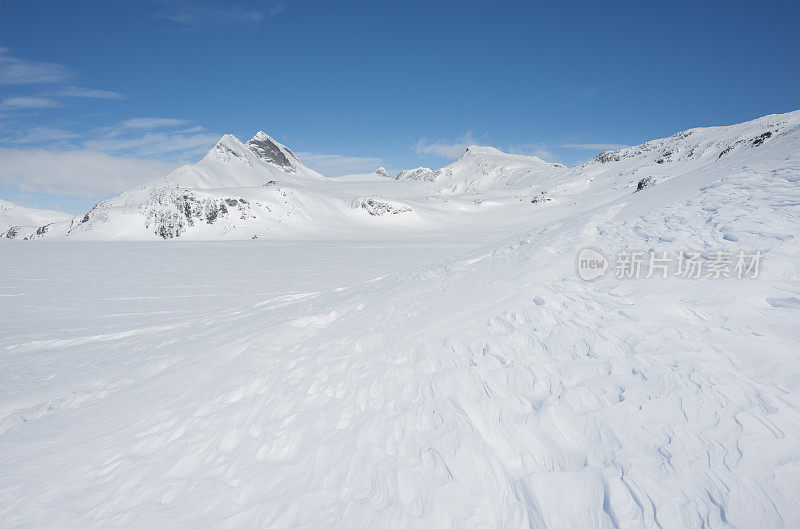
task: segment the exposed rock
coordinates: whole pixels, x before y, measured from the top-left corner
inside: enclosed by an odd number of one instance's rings
[[[553,201],[552,200],[552,198],[548,195],[546,190],[542,190],[541,193],[535,196],[531,199],[531,203],[534,204],[540,204]]]
[[[195,225],[198,221],[213,225],[220,217],[226,217],[230,214],[228,207],[238,207],[244,219],[244,211],[249,209],[248,203],[242,199],[224,199],[208,198],[198,199],[192,192],[185,192],[181,194],[175,194],[163,193],[154,193],[151,197],[151,205],[147,211],[146,226],[159,236],[166,239],[178,237],[185,232],[187,228]]]
[[[640,191],[644,189],[653,185],[654,183],[654,179],[650,176],[648,176],[643,178],[638,182],[636,191]]]
[[[360,198],[353,201],[351,208],[356,209],[361,208],[367,211],[370,215],[379,216],[386,214],[399,214],[413,211],[410,207],[402,204],[394,204],[381,201],[371,197]]]
[[[265,133],[260,131],[250,140],[245,145],[249,148],[260,158],[279,167],[288,172],[294,172],[295,168],[292,159],[296,160],[294,154],[286,147],[278,143]]]
[[[767,131],[752,140],[752,146],[758,146],[764,143],[764,141],[772,136],[772,132],[768,131]]]

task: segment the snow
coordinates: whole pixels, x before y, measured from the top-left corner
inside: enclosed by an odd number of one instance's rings
[[[57,211],[38,209],[25,207],[0,199],[0,238],[25,238],[36,232],[38,228],[46,224],[65,221],[72,217],[70,214]]]
[[[750,528],[800,526],[800,326],[800,253],[796,241],[800,216],[800,115],[799,111],[734,126],[699,129],[600,156],[579,167],[565,168],[537,159],[473,147],[434,179],[397,181],[373,174],[331,180],[282,172],[230,141],[213,164],[248,167],[235,175],[279,174],[278,185],[190,187],[191,208],[226,202],[229,218],[243,210],[224,201],[244,198],[260,220],[243,231],[223,233],[224,223],[198,221],[170,241],[82,241],[77,238],[146,238],[139,211],[165,196],[184,197],[183,188],[144,187],[89,213],[110,219],[61,238],[0,242],[0,518],[4,527],[316,527]],[[575,257],[586,246],[612,257],[617,251],[758,250],[765,256],[760,275],[749,279],[617,279],[612,273],[590,283],[578,279]],[[253,236],[258,240],[191,241]],[[637,183],[647,176],[654,183],[637,192]]]

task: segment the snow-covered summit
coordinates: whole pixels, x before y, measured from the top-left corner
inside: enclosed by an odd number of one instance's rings
[[[174,238],[191,232],[205,238],[224,238],[242,226],[259,225],[262,232],[270,225],[301,217],[292,212],[302,207],[289,196],[294,191],[328,179],[302,164],[290,150],[260,131],[245,145],[232,134],[223,135],[199,162],[184,165],[157,181],[128,190],[113,198],[99,203],[88,212],[64,222],[49,223],[36,232],[36,236],[66,236],[83,238],[122,239]],[[249,229],[246,236],[253,235]]]
[[[519,184],[529,184],[538,178],[544,178],[567,170],[563,165],[547,162],[536,156],[506,153],[493,147],[473,145],[468,147],[459,159],[449,165],[425,174],[423,179],[441,185],[443,191],[454,193],[475,191],[499,185],[504,186]]]
[[[301,163],[289,149],[277,142],[263,132],[260,132],[245,144],[231,134],[225,134],[200,162],[182,166],[164,178],[165,183],[180,187],[207,189],[260,186],[272,181],[289,179],[293,181],[318,180],[325,177]]]
[[[381,166],[375,170],[373,174],[377,175],[382,177],[391,178],[390,174],[388,172],[385,168]]]

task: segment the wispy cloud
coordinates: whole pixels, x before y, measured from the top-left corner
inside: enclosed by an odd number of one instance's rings
[[[54,108],[62,106],[59,102],[49,98],[21,96],[22,97],[11,97],[3,99],[0,103],[0,109],[8,110],[27,109],[37,109]]]
[[[547,145],[543,143],[535,143],[537,144],[511,146],[507,148],[507,152],[514,154],[520,154],[532,156],[536,156],[548,162],[560,162],[562,158]]]
[[[454,141],[440,140],[430,143],[426,138],[420,138],[415,145],[415,151],[419,154],[425,154],[434,155],[442,158],[451,159],[457,158],[462,155],[469,146],[474,145],[479,142],[473,137],[474,131],[468,131],[465,135]]]
[[[190,121],[182,119],[149,117],[125,120],[114,125],[88,129],[61,127],[33,127],[25,129],[6,127],[5,136],[0,130],[0,144],[8,147],[35,144],[39,147],[63,150],[87,150],[101,152],[112,155],[134,158],[152,158],[175,162],[196,161],[215,144],[220,134],[212,133],[201,126],[190,126]]]
[[[154,160],[146,160],[116,156],[89,150],[65,151],[54,151],[42,149],[18,149],[0,148],[0,183],[26,192],[31,192],[99,198],[115,194],[132,187],[158,178],[166,174],[174,168],[175,164]]]
[[[67,140],[71,140],[79,137],[80,135],[73,131],[68,131],[60,128],[46,127],[33,127],[15,136],[0,138],[0,143],[19,145],[35,143],[41,145],[61,143]]]
[[[274,17],[284,11],[288,5],[283,0],[271,1],[229,2],[223,7],[212,3],[182,0],[162,0],[160,9],[156,12],[156,16],[182,25],[188,28],[198,28],[202,27],[226,25],[256,24],[268,18]]]
[[[219,135],[204,132],[185,134],[174,131],[164,131],[160,132],[148,132],[138,135],[129,135],[97,138],[83,142],[85,148],[113,154],[147,158],[158,158],[181,161],[194,160],[213,146],[219,138]]]
[[[628,145],[621,144],[607,143],[573,143],[569,144],[565,144],[559,145],[556,147],[563,148],[585,150],[595,150],[599,151],[614,150],[620,149],[628,147]]]
[[[384,163],[383,158],[373,157],[362,157],[333,154],[318,154],[303,152],[297,154],[298,158],[305,164],[317,171],[327,176],[340,176],[348,174],[353,174],[368,173],[372,172]]]
[[[121,122],[120,126],[127,129],[146,129],[150,130],[154,129],[172,127],[185,125],[187,122],[186,120],[170,118],[157,118],[151,117],[149,118],[135,118],[126,120]]]
[[[0,47],[0,84],[12,85],[33,84],[50,84],[56,87],[41,91],[37,94],[6,98],[0,101],[0,109],[6,110],[54,108],[64,106],[60,99],[67,98],[82,98],[116,100],[125,98],[122,94],[109,90],[101,90],[75,86],[58,86],[76,74],[66,66],[53,63],[35,62],[11,56],[7,48]]]
[[[26,84],[49,83],[63,82],[72,76],[73,72],[67,67],[63,65],[52,63],[30,61],[10,56],[8,48],[0,47],[0,84]]]
[[[91,98],[96,99],[110,99],[108,100],[124,99],[123,95],[117,92],[108,90],[99,90],[71,86],[55,91],[54,95],[66,97]]]

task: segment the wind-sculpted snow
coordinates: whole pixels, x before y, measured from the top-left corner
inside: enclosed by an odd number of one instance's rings
[[[683,138],[663,140],[678,153],[669,172],[650,149],[576,169],[538,173],[524,159],[518,172],[477,174],[472,182],[517,182],[463,193],[439,193],[440,182],[394,182],[373,174],[330,182],[339,209],[293,219],[325,204],[310,187],[287,181],[260,187],[257,201],[233,189],[191,189],[192,199],[164,210],[189,209],[195,230],[217,230],[223,218],[266,214],[258,209],[285,191],[293,229],[340,216],[350,219],[319,234],[349,233],[352,240],[184,242],[3,242],[0,261],[0,478],[0,519],[5,527],[136,527],[293,528],[298,527],[787,528],[800,526],[800,356],[800,248],[800,155],[794,114],[735,127],[692,133],[699,155],[684,159]],[[764,259],[758,277],[739,279],[617,279],[612,272],[591,283],[577,278],[575,256],[587,246],[612,258],[621,249],[676,253],[685,250],[760,251]],[[208,211],[223,204],[228,212],[209,224]],[[741,138],[757,138],[788,120],[759,144]],[[434,221],[447,230],[424,230],[420,225]],[[394,214],[386,209],[401,205],[412,210]],[[636,190],[646,175],[654,183]],[[129,195],[129,204],[151,203]]]

